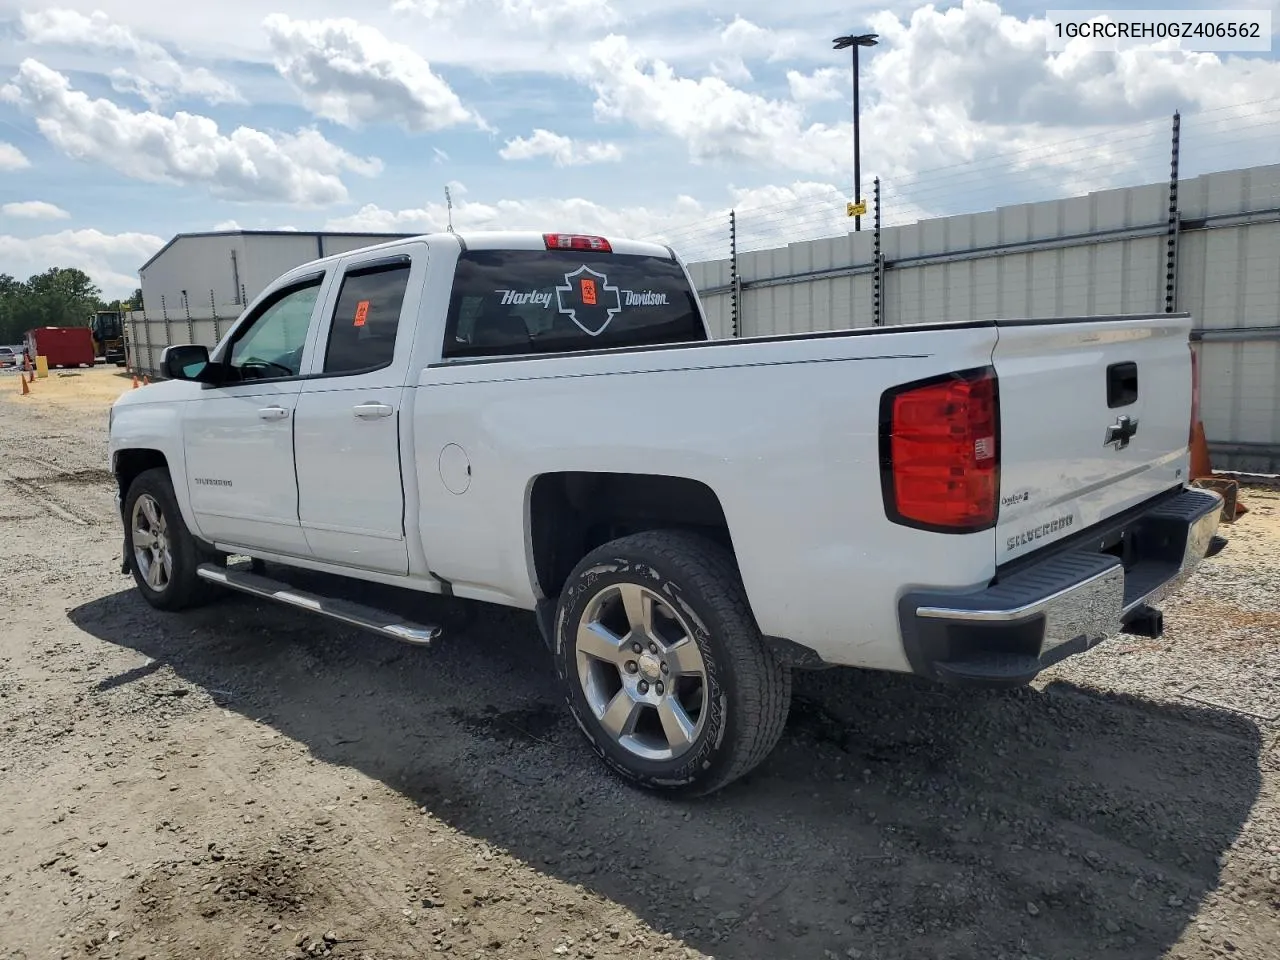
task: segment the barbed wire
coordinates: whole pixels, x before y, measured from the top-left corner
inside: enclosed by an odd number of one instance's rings
[[[995,156],[988,156],[921,170],[902,180],[882,175],[882,227],[894,227],[933,218],[1147,183],[1163,182],[1170,153],[1170,120],[1162,118],[1139,122],[1118,135],[1109,132],[1100,144],[1098,133],[1035,144]],[[729,256],[728,210],[737,212],[738,253],[849,233],[853,224],[845,214],[846,194],[835,188],[772,202],[731,204],[700,219],[649,236],[671,244],[688,260],[725,258]],[[1181,118],[1180,151],[1184,182],[1199,174],[1232,168],[1245,148],[1280,134],[1280,103],[1268,97],[1196,112]],[[1272,189],[1280,196],[1280,184],[1253,184],[1254,191]],[[1020,176],[1011,199],[1008,180],[1010,173]],[[863,180],[867,193],[874,171]],[[862,218],[865,232],[871,212]]]

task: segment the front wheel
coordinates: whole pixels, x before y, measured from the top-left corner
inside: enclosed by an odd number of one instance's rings
[[[782,733],[790,707],[790,670],[773,656],[761,637],[730,553],[707,539],[680,531],[652,531],[625,537],[602,546],[583,559],[569,577],[558,604],[555,637],[556,660],[571,712],[595,750],[612,770],[634,785],[674,795],[694,796],[712,793],[751,771],[772,751]]]
[[[197,541],[186,526],[178,506],[169,474],[164,468],[153,468],[140,473],[129,486],[124,505],[126,551],[137,586],[145,599],[154,608],[169,611],[177,611],[202,604],[216,595],[218,588],[197,576],[196,569],[201,563],[215,561],[219,555]]]

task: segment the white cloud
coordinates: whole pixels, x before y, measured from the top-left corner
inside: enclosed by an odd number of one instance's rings
[[[212,230],[215,232],[222,232],[239,231],[243,229],[239,223],[233,219],[220,221],[213,226]]]
[[[941,11],[931,5],[918,8],[906,22],[887,12],[872,18],[883,45],[865,59],[878,99],[920,107],[940,103],[961,108],[973,124],[1031,124],[1070,128],[1126,122],[1172,112],[1175,106],[1219,107],[1280,95],[1280,64],[1275,60],[1135,49],[1118,53],[1089,51],[1083,43],[1072,43],[1061,53],[1045,54],[1045,20],[1033,17],[1023,20],[1004,12],[992,0],[963,0],[963,4]]]
[[[0,212],[9,217],[27,219],[69,219],[70,215],[67,211],[56,205],[45,201],[23,201],[6,203],[0,207]]]
[[[0,172],[11,172],[29,168],[31,165],[29,159],[15,146],[6,142],[0,141]]]
[[[4,262],[6,271],[17,277],[26,277],[45,270],[52,266],[75,267],[85,271],[102,289],[107,299],[129,295],[138,285],[137,270],[164,242],[160,237],[141,233],[107,234],[94,229],[70,230],[34,237],[17,237],[0,234],[0,262]]]
[[[621,20],[619,14],[608,0],[393,0],[392,11],[416,13],[439,24],[464,24],[473,28],[478,24],[500,24],[515,32],[532,29],[546,36],[568,26],[582,31],[609,26]]]
[[[808,74],[790,69],[786,74],[792,99],[801,103],[816,102],[842,99],[846,92],[845,88],[851,81],[849,72],[831,68],[821,68]]]
[[[886,12],[870,20],[882,43],[864,62],[864,89],[874,91],[863,116],[864,154],[872,163],[928,207],[950,193],[954,201],[971,192],[975,205],[990,206],[1005,198],[1011,174],[1041,179],[1054,195],[1081,193],[1118,184],[1157,179],[1168,161],[1155,162],[1169,136],[1163,123],[1137,128],[1139,121],[1162,120],[1180,107],[1184,114],[1280,98],[1280,63],[1273,60],[1165,51],[1090,52],[1077,43],[1058,54],[1045,54],[1044,20],[1007,15],[991,0],[967,0],[942,12],[932,6],[919,7],[905,22]],[[968,162],[986,163],[986,170],[922,176],[919,172]],[[893,137],[869,139],[866,131],[894,131]],[[1222,156],[1222,162],[1235,167],[1239,156]],[[1063,140],[1080,140],[1064,149]]]
[[[465,191],[460,184],[449,184],[454,197],[452,220],[456,230],[517,230],[522,229],[567,230],[635,237],[656,233],[667,227],[704,217],[705,209],[691,198],[682,196],[666,208],[604,206],[583,198],[537,198],[484,203],[463,198]],[[430,203],[420,208],[386,210],[374,204],[367,204],[349,216],[331,219],[326,225],[328,230],[389,232],[410,231],[430,232],[446,229],[449,213],[445,203]]]
[[[783,33],[763,27],[738,15],[733,21],[720,32],[718,39],[724,55],[713,60],[711,64],[711,74],[731,83],[750,83],[754,78],[746,63],[749,59],[761,59],[770,62],[789,58],[796,53],[799,45],[797,34]]]
[[[305,105],[317,115],[349,127],[380,123],[397,123],[414,133],[434,131],[465,123],[484,124],[476,114],[464,107],[457,95],[432,69],[429,63],[407,46],[391,40],[375,28],[347,18],[311,21],[293,20],[283,14],[272,14],[263,21],[279,73],[297,89]]]
[[[735,55],[748,59],[764,59],[770,61],[786,59],[795,55],[800,47],[799,34],[777,31],[763,27],[738,15],[720,34],[720,43]]]
[[[32,44],[65,46],[128,55],[136,61],[134,68],[115,67],[110,72],[113,88],[118,91],[138,95],[154,108],[161,105],[173,95],[199,98],[212,104],[244,102],[235,87],[204,68],[187,63],[181,64],[160,44],[139,37],[127,27],[113,22],[100,10],[87,15],[71,9],[50,8],[22,13],[21,20],[26,39]]]
[[[1012,187],[1039,184],[1053,197],[1162,176],[1152,159],[1168,136],[1162,122],[1177,106],[1213,110],[1263,100],[1250,110],[1259,115],[1280,97],[1280,63],[1273,60],[1189,53],[1129,50],[1118,53],[1083,51],[1078,44],[1057,55],[1045,54],[1043,20],[1010,17],[990,0],[965,0],[944,10],[926,4],[902,21],[887,11],[870,19],[882,42],[863,57],[862,153],[864,194],[877,173],[910,209],[986,207],[1007,201]],[[843,98],[848,67],[788,72],[789,97],[775,98],[727,81],[724,64],[713,65],[711,75],[685,75],[663,60],[646,57],[626,37],[611,35],[592,44],[583,77],[595,92],[595,117],[665,134],[684,144],[693,163],[746,164],[763,171],[846,180],[852,165],[851,121],[814,122],[809,111],[815,102]],[[740,18],[723,31],[744,53],[780,57],[788,50],[767,30]],[[960,182],[941,169],[971,162],[989,164],[985,174],[960,172]],[[1062,141],[1087,137],[1073,149],[1061,149]],[[1238,157],[1223,155],[1222,162],[1236,166]],[[1161,121],[1135,130],[1138,121]]]
[[[646,64],[623,36],[611,35],[591,46],[590,82],[596,94],[595,112],[598,119],[630,122],[639,128],[662,130],[685,142],[693,162],[747,159],[800,171],[831,173],[840,167],[835,157],[847,141],[837,127],[807,123],[802,109],[792,101],[774,100],[735,87],[718,77],[710,76],[695,79],[678,76],[671,66],[658,59]]]
[[[202,186],[218,197],[237,200],[261,200],[299,204],[324,204],[346,200],[347,191],[340,175],[348,171],[371,177],[381,171],[381,161],[354,157],[313,130],[274,135],[244,126],[223,135],[213,119],[180,111],[170,118],[154,112],[133,112],[104,99],[90,99],[85,93],[72,89],[67,78],[34,60],[26,59],[12,82],[0,89],[0,99],[17,105],[35,118],[40,131],[50,143],[73,158],[103,163],[126,175],[143,181]]]
[[[508,160],[526,160],[544,156],[552,158],[556,166],[564,167],[621,160],[622,151],[613,143],[575,141],[568,137],[537,127],[530,138],[516,137],[508,141],[499,152],[501,157]]]
[[[580,29],[611,25],[619,20],[618,14],[607,0],[500,0],[500,11],[505,18],[517,24],[528,24],[544,32],[553,31],[565,26],[576,27]]]
[[[846,232],[852,226],[844,212],[844,194],[831,183],[798,180],[788,185],[729,189],[730,201],[720,206],[707,205],[685,194],[660,205],[607,206],[585,198],[501,199],[491,203],[465,199],[466,187],[457,183],[449,184],[454,197],[452,220],[455,230],[560,230],[669,242],[682,256],[694,261],[727,256],[730,208],[737,212],[740,249],[756,249]],[[423,207],[389,210],[369,203],[350,215],[329,220],[324,229],[344,231],[429,232],[444,230],[450,213],[444,203],[429,203]]]

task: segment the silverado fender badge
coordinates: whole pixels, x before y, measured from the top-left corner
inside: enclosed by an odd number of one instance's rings
[[[1117,419],[1116,423],[1108,427],[1103,446],[1113,446],[1117,450],[1125,449],[1129,444],[1130,440],[1137,434],[1139,421],[1122,414]]]

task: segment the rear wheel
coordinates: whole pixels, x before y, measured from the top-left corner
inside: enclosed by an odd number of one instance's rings
[[[221,555],[197,541],[186,526],[179,509],[168,472],[161,467],[144,471],[133,480],[125,497],[124,511],[127,557],[139,590],[150,605],[161,610],[176,611],[206,603],[218,593],[216,586],[197,577],[196,570],[201,563],[218,561]]]
[[[566,689],[570,709],[592,746],[610,768],[634,785],[675,795],[703,795],[724,787],[756,767],[774,748],[784,727],[790,704],[791,673],[768,650],[752,617],[743,588],[729,552],[709,540],[681,532],[654,531],[621,538],[587,555],[571,574],[559,602],[555,634],[557,666]]]

